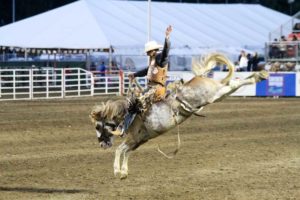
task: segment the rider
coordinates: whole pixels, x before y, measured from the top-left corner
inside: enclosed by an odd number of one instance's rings
[[[129,103],[128,113],[125,117],[124,121],[124,125],[122,131],[122,135],[126,131],[133,121],[137,113],[145,112],[153,102],[161,101],[165,97],[166,91],[166,83],[168,67],[168,56],[170,48],[170,43],[169,38],[172,31],[172,26],[169,25],[166,30],[165,35],[165,39],[164,46],[160,45],[155,41],[151,41],[145,44],[145,52],[149,58],[149,66],[142,70],[135,73],[132,73],[128,75],[130,81],[132,82],[135,77],[140,77],[147,76],[148,82],[148,86],[145,90],[143,95],[135,99],[131,99]],[[158,50],[163,47],[162,51]]]

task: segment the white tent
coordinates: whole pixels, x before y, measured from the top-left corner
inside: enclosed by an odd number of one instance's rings
[[[106,36],[90,9],[86,1],[79,1],[32,17],[31,17],[6,26],[0,28],[0,46],[30,48],[56,48],[79,49],[87,49],[108,48],[110,44],[106,37]]]
[[[0,28],[0,46],[30,48],[59,48],[86,49],[107,48],[111,45],[121,53],[128,54],[133,51],[141,53],[145,42],[147,41],[148,31],[147,19],[148,5],[147,1],[84,0],[83,0],[81,0],[62,7],[20,21]],[[171,39],[173,49],[182,49],[176,52],[187,53],[194,52],[198,49],[202,50],[206,48],[213,49],[238,49],[242,48],[255,49],[262,49],[267,41],[269,32],[274,30],[281,24],[289,20],[290,16],[281,13],[256,4],[201,4],[179,3],[152,2],[152,24],[151,39],[163,42],[165,29],[170,23],[174,28]]]

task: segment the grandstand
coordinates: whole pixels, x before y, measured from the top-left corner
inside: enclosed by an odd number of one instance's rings
[[[272,71],[300,71],[300,11],[294,15],[291,19],[286,22],[282,24],[274,31],[270,32],[269,36],[269,40],[266,44],[266,60],[268,64],[267,67]]]

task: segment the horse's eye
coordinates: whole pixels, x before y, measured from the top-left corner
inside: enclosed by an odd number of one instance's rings
[[[113,128],[108,126],[108,127],[105,128],[109,131],[113,131]]]
[[[108,127],[112,129],[116,128],[116,125],[113,123],[107,123],[105,124],[107,128]]]

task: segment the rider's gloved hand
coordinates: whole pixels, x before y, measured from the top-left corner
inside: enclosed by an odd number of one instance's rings
[[[129,73],[128,76],[130,82],[132,82],[133,81],[135,77],[134,78],[134,73]]]

